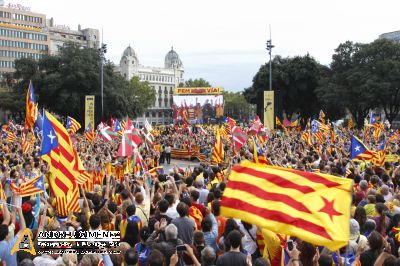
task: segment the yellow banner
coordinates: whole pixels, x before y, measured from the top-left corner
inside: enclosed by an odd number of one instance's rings
[[[274,129],[274,121],[275,117],[274,110],[274,91],[264,91],[264,126],[271,130]]]
[[[85,98],[85,131],[89,123],[90,123],[92,129],[96,128],[95,127],[94,114],[95,116],[95,96],[93,95],[86,95]]]
[[[192,88],[175,88],[175,94],[191,95],[194,94],[222,94],[223,90],[223,88],[217,87],[194,87]]]

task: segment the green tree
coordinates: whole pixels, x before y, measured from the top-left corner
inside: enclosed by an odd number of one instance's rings
[[[321,108],[321,104],[318,100],[315,91],[318,85],[318,81],[321,74],[325,72],[326,68],[317,62],[314,58],[307,54],[306,56],[298,56],[291,58],[284,58],[277,56],[273,59],[272,64],[273,73],[272,78],[272,85],[275,90],[280,90],[282,98],[282,108],[284,112],[288,117],[297,114],[304,120],[317,114]],[[252,86],[244,90],[244,95],[248,102],[258,105],[258,113],[262,113],[263,90],[267,90],[269,82],[269,64],[262,65],[258,72],[254,77]]]
[[[182,83],[178,86],[183,87],[211,87],[211,84],[209,82],[202,78],[198,78],[200,79],[193,79],[195,80],[190,79],[185,81],[185,83]]]
[[[233,119],[244,120],[248,120],[253,114],[253,106],[247,102],[242,92],[223,92],[224,102],[224,111],[225,115],[226,115],[233,118]]]
[[[361,44],[348,41],[341,44],[335,49],[335,53],[332,57],[332,62],[328,74],[321,78],[319,87],[317,93],[320,100],[326,104],[330,103],[340,107],[343,110],[347,109],[353,117],[358,127],[362,127],[365,118],[371,108],[375,108],[379,104],[375,94],[376,90],[371,86],[374,77],[367,69],[371,66],[365,54],[366,45]]]
[[[391,40],[383,39],[378,39],[371,43],[362,45],[360,51],[355,54],[355,60],[364,74],[362,76],[365,82],[366,90],[370,91],[374,96],[373,104],[377,103],[380,108],[382,108],[385,113],[386,118],[391,123],[395,117],[399,113],[400,105],[400,44]]]
[[[77,45],[73,43],[69,43],[60,49],[60,53],[54,56],[50,55],[45,56],[37,62],[31,59],[24,59],[16,60],[16,68],[15,77],[21,81],[15,87],[25,92],[30,79],[33,82],[39,105],[63,116],[69,115],[81,120],[83,120],[84,95],[96,95],[97,109],[101,106],[99,103],[101,98],[100,85],[100,55],[96,49],[82,49]],[[127,116],[134,117],[141,113],[155,101],[155,95],[147,83],[142,83],[136,77],[132,81],[128,81],[118,74],[114,73],[114,67],[112,63],[107,61],[104,66],[104,117],[109,117],[111,116],[121,118]],[[15,94],[19,91],[16,88],[14,95]]]

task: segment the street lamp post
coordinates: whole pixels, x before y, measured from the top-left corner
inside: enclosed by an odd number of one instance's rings
[[[272,88],[272,48],[274,48],[274,45],[272,45],[271,30],[270,28],[270,38],[271,39],[267,40],[266,48],[269,52],[269,89],[271,92]]]
[[[100,76],[101,82],[101,114],[102,120],[104,117],[104,102],[103,98],[104,82],[104,73],[103,68],[104,64],[105,54],[107,51],[107,45],[103,43],[101,44],[101,48],[99,48],[101,64],[101,74],[100,72],[101,78]]]

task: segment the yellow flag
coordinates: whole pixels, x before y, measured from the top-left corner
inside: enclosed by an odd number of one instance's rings
[[[256,164],[245,160],[239,165],[233,167],[221,202],[221,216],[237,218],[274,232],[294,236],[311,243],[327,247],[331,250],[336,250],[346,245],[349,240],[349,227],[352,180],[343,178],[339,178],[325,174],[310,172],[305,172],[271,166]]]

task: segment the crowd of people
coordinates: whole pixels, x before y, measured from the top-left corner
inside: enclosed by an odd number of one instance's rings
[[[292,237],[293,245],[287,245],[287,239],[276,242],[276,234],[257,227],[250,222],[220,216],[220,205],[231,167],[243,160],[254,160],[254,145],[250,138],[239,151],[234,151],[230,137],[223,138],[225,150],[225,161],[214,166],[211,161],[202,162],[189,169],[181,169],[175,166],[171,172],[150,172],[149,169],[171,163],[171,148],[189,149],[195,145],[210,159],[215,140],[215,131],[212,126],[200,129],[194,127],[190,130],[165,127],[158,127],[153,145],[143,142],[139,147],[142,163],[140,171],[123,171],[123,178],[113,172],[104,171],[100,182],[92,187],[80,187],[80,213],[71,213],[66,217],[58,217],[54,200],[47,183],[46,192],[20,199],[10,188],[10,183],[20,184],[41,174],[48,179],[50,167],[40,157],[40,138],[26,154],[19,141],[1,140],[0,153],[0,180],[6,197],[2,202],[0,218],[0,265],[41,265],[79,265],[86,266],[109,265],[258,265],[318,265],[322,266],[341,265],[400,265],[399,253],[400,241],[400,187],[399,139],[386,143],[386,153],[396,159],[385,162],[383,166],[376,166],[364,161],[350,161],[350,141],[352,135],[365,136],[363,131],[338,128],[336,140],[326,137],[323,143],[313,142],[311,146],[301,139],[301,133],[296,131],[270,131],[266,141],[256,140],[259,154],[264,156],[272,165],[305,171],[316,171],[354,180],[353,200],[351,212],[349,245],[334,252]],[[97,230],[120,231],[120,243],[118,247],[110,247],[101,254],[60,254],[54,249],[51,254],[39,254],[38,233],[44,231],[92,231]],[[116,169],[127,161],[116,157],[119,140],[105,142],[98,138],[92,144],[80,133],[72,135],[73,143],[87,171],[91,172],[106,168],[110,164]],[[22,250],[11,254],[13,247],[26,228],[31,230],[36,256]],[[368,143],[372,148],[379,145],[371,137]],[[244,125],[242,130],[246,131],[249,127]]]

